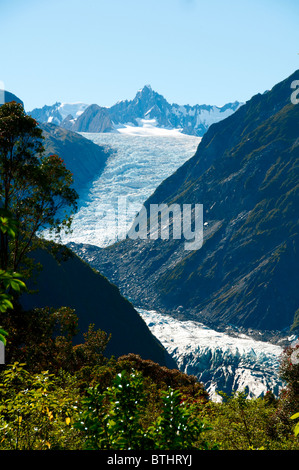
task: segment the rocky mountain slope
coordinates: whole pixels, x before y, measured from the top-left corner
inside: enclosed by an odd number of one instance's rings
[[[89,106],[85,110],[79,117],[74,119],[72,115],[68,115],[61,123],[61,127],[77,132],[108,132],[113,130],[113,124],[110,117],[109,112],[106,108],[94,104]]]
[[[80,132],[118,132],[118,129],[129,124],[138,127],[142,127],[143,123],[150,121],[159,128],[174,129],[178,129],[185,134],[192,135],[201,136],[206,132],[210,125],[227,117],[233,113],[240,107],[241,103],[237,102],[227,104],[222,107],[207,105],[182,105],[168,103],[164,97],[153,90],[149,84],[139,90],[133,100],[123,100],[108,108],[101,107],[96,104],[89,105],[84,105],[80,103],[72,105],[56,103],[52,106],[46,106],[32,110],[29,114],[40,122],[51,122],[73,131]]]
[[[192,318],[213,326],[232,324],[259,330],[281,330],[292,325],[299,302],[298,279],[298,208],[299,106],[291,103],[291,83],[299,78],[298,69],[294,74],[274,87],[269,92],[256,95],[225,120],[211,126],[203,138],[195,155],[161,184],[145,204],[147,211],[153,203],[203,204],[204,230],[204,242],[201,249],[190,251],[184,249],[184,239],[174,240],[128,239],[104,249],[88,246],[78,246],[73,248],[117,285],[126,296],[139,306],[177,314],[181,312],[188,318]]]

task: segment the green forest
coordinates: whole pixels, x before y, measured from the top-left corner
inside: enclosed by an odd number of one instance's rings
[[[285,386],[278,398],[270,392],[260,398],[249,398],[247,390],[228,396],[219,391],[219,402],[213,402],[197,378],[166,367],[132,353],[118,357],[107,357],[105,352],[111,338],[108,332],[97,330],[92,322],[87,331],[82,332],[84,340],[81,344],[75,344],[74,339],[78,332],[78,316],[70,306],[64,305],[57,309],[52,306],[25,311],[20,304],[20,296],[28,291],[27,284],[44,267],[35,265],[32,253],[40,249],[49,251],[56,256],[68,256],[68,251],[61,245],[43,240],[38,233],[46,228],[59,237],[61,229],[71,230],[72,215],[76,212],[78,195],[73,188],[73,176],[58,155],[45,156],[42,131],[35,120],[26,114],[20,104],[10,102],[0,107],[0,171],[1,175],[0,236],[0,339],[5,345],[5,364],[0,365],[0,450],[200,450],[299,450],[299,364],[291,362],[294,349],[288,348],[281,359],[280,374]]]

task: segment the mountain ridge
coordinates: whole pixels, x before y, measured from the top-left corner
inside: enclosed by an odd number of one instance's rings
[[[102,107],[96,104],[86,105],[79,103],[77,108],[73,104],[73,113],[62,116],[59,110],[71,106],[66,104],[56,103],[52,106],[45,106],[42,108],[36,108],[28,113],[40,122],[52,122],[73,131],[80,132],[119,132],[119,129],[129,125],[140,127],[142,121],[152,121],[154,126],[166,129],[177,129],[181,132],[188,135],[195,135],[200,137],[206,132],[210,125],[223,119],[237,110],[243,104],[237,101],[232,103],[228,103],[221,107],[208,105],[179,105],[175,103],[171,104],[161,95],[153,90],[150,85],[145,85],[142,89],[138,90],[133,100],[123,100],[119,101],[110,107]]]

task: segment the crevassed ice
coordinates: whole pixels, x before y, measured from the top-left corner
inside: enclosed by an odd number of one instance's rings
[[[90,244],[103,247],[123,238],[133,221],[135,216],[145,201],[155,190],[161,182],[175,172],[177,168],[194,155],[201,138],[178,133],[169,135],[138,135],[115,133],[108,134],[102,133],[82,133],[83,136],[102,146],[107,146],[115,151],[109,158],[106,167],[100,176],[95,179],[88,189],[80,195],[79,209],[74,217],[71,234],[61,234],[61,243],[67,243],[72,242]],[[119,204],[119,197],[126,198],[127,215],[125,224],[118,228]]]
[[[277,397],[284,384],[279,378],[279,370],[280,358],[283,350],[280,346],[265,342],[255,340],[243,334],[237,337],[233,337],[227,334],[213,330],[198,322],[192,321],[180,321],[168,315],[162,315],[155,311],[136,308],[153,334],[162,344],[176,362],[181,370],[190,375],[195,375],[202,382],[209,393],[211,399],[217,401],[219,398],[218,391],[223,391],[229,395],[233,392],[248,390],[250,397],[261,397],[268,391],[272,391]]]

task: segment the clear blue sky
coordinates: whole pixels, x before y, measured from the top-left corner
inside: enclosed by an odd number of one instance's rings
[[[51,105],[57,101],[95,103],[104,106],[110,106],[120,99],[133,99],[138,89],[149,83],[154,90],[164,95],[168,102],[182,104],[215,104],[221,106],[230,101],[245,101],[255,94],[264,91],[285,78],[299,68],[299,0],[54,0],[0,0],[0,26],[1,56],[0,79],[8,90],[19,96],[24,102],[27,111],[45,104]]]

